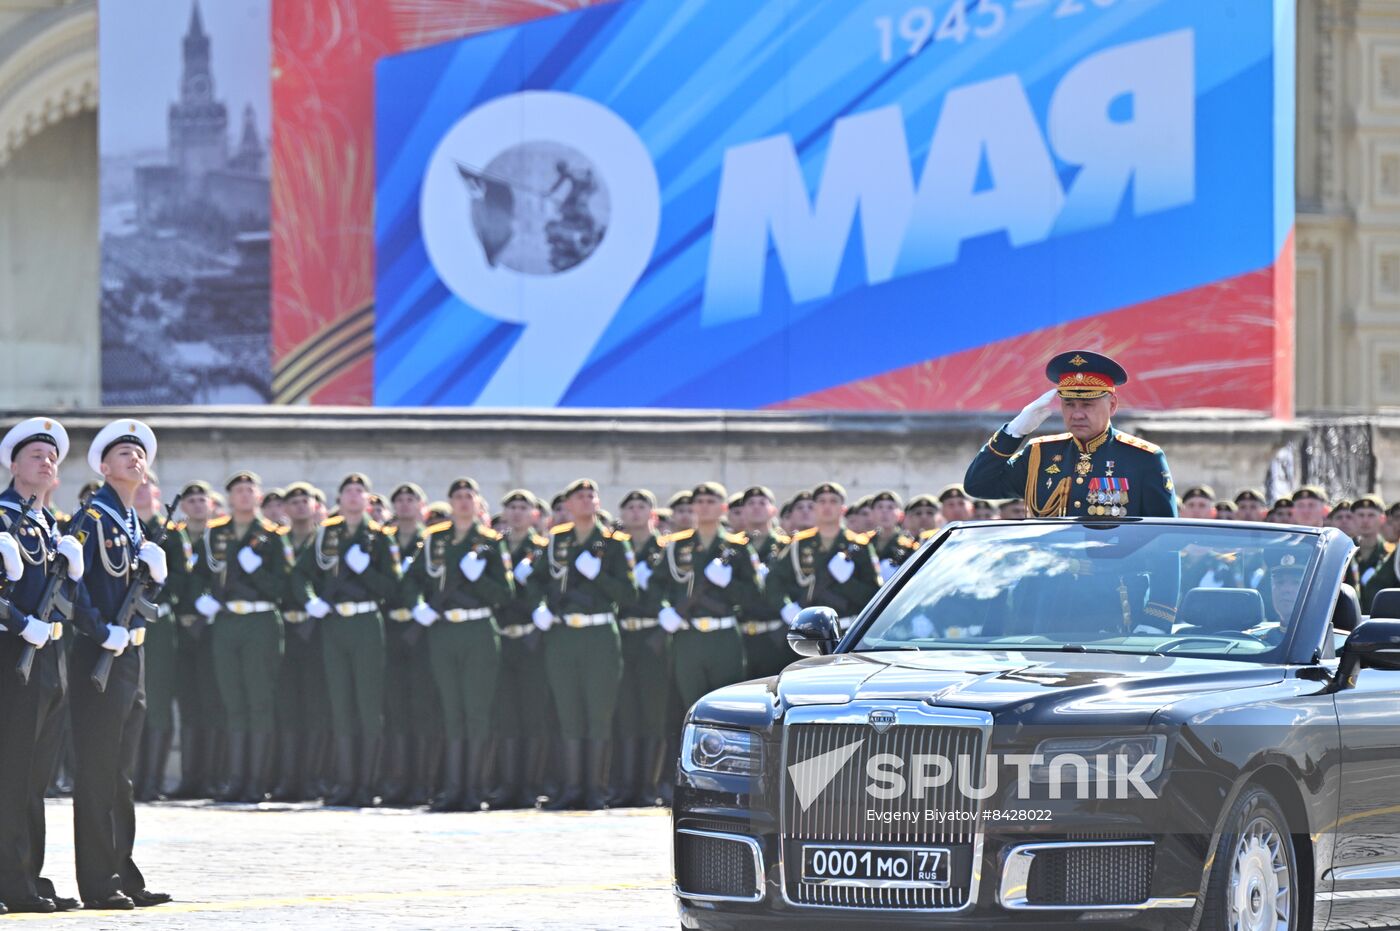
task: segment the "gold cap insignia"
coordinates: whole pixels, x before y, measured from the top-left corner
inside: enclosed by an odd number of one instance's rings
[[[52,428],[52,422],[46,419],[43,424],[43,429],[48,430]]]
[[[1068,363],[1074,365],[1077,367],[1082,366],[1087,364],[1087,361],[1078,354],[1076,354]]]

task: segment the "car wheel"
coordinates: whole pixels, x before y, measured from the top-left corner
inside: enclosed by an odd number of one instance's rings
[[[1299,881],[1292,838],[1279,804],[1267,790],[1257,785],[1244,790],[1231,808],[1216,851],[1210,876],[1201,928],[1231,931],[1295,931],[1299,919]]]

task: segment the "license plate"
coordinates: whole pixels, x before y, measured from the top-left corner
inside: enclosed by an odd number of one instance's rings
[[[949,850],[945,848],[827,845],[808,844],[803,846],[802,865],[802,881],[831,884],[871,882],[898,883],[939,888],[949,887]]]

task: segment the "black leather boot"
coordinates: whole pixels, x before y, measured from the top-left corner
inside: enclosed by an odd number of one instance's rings
[[[204,733],[201,745],[202,750],[201,771],[204,781],[203,791],[196,797],[215,799],[224,785],[223,775],[229,771],[226,756],[228,737],[226,733],[219,729],[207,729]]]
[[[661,782],[665,759],[666,743],[663,738],[650,737],[643,740],[640,767],[640,787],[635,803],[645,807],[654,806],[664,797]]]
[[[461,811],[464,786],[465,741],[461,739],[448,739],[446,743],[444,759],[444,777],[441,789],[430,805],[431,810],[435,812],[444,812]]]
[[[584,800],[584,740],[576,738],[565,738],[561,740],[560,752],[560,772],[562,787],[556,797],[552,798],[544,807],[549,810],[566,810],[580,807]]]
[[[498,756],[498,790],[489,803],[492,810],[506,810],[533,807],[533,799],[527,799],[527,792],[522,777],[522,766],[524,749],[520,738],[506,738],[501,741]]]
[[[382,737],[361,737],[359,781],[353,804],[359,807],[375,807],[378,787],[377,772],[382,743]]]
[[[247,765],[247,773],[244,792],[240,800],[246,803],[258,804],[266,800],[267,792],[267,775],[271,759],[273,740],[272,733],[258,733],[250,735]]]
[[[533,807],[539,796],[548,794],[545,790],[544,784],[549,742],[545,738],[531,738],[525,740],[525,753],[523,778],[526,785],[526,797],[530,803],[529,807]]]
[[[443,751],[441,737],[418,737],[415,743],[414,752],[415,759],[414,772],[414,783],[409,795],[409,803],[415,805],[431,804],[438,784],[438,776],[441,765]]]
[[[471,737],[465,743],[464,784],[462,796],[462,810],[470,812],[480,812],[484,798],[484,788],[487,768],[490,762],[490,738]]]
[[[140,773],[140,782],[135,795],[135,801],[149,802],[164,798],[163,792],[165,770],[171,744],[172,734],[168,731],[152,730],[146,732],[143,737]]]
[[[639,800],[641,784],[640,761],[641,742],[639,738],[627,737],[618,740],[618,769],[612,781],[612,792],[609,803],[610,807],[630,807],[641,804]]]
[[[387,806],[398,806],[404,804],[408,796],[410,779],[410,768],[409,739],[407,735],[396,734],[388,737],[385,742],[385,775],[382,786],[382,803]]]
[[[591,739],[587,742],[586,765],[586,787],[583,807],[589,810],[601,810],[607,808],[608,798],[608,781],[607,777],[610,763],[611,741],[606,739]]]
[[[195,727],[181,727],[179,745],[180,751],[181,781],[170,797],[177,799],[193,799],[200,798],[204,783],[204,778],[201,766],[203,759],[203,752],[201,746],[203,734]]]
[[[241,731],[230,731],[228,735],[227,762],[228,780],[215,798],[221,802],[235,802],[242,801],[247,777],[246,768],[247,734]]]
[[[277,756],[279,778],[270,798],[275,802],[293,802],[302,801],[306,798],[302,793],[304,786],[302,774],[304,757],[303,750],[305,745],[300,734],[292,731],[282,731],[278,737],[278,752]]]
[[[329,791],[327,784],[327,774],[333,767],[333,747],[329,733],[322,731],[315,731],[310,735],[303,765],[303,785],[301,793],[305,800],[313,800],[325,797]]]
[[[336,736],[334,740],[334,767],[335,785],[326,795],[324,804],[331,807],[352,805],[356,793],[355,742],[354,737]]]

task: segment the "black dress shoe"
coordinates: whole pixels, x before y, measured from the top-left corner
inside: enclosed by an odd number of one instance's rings
[[[130,899],[139,909],[168,903],[172,901],[172,896],[165,893],[153,892],[143,889],[129,894]]]
[[[135,908],[134,900],[119,892],[102,899],[84,901],[84,908],[88,910],[131,910]]]
[[[10,913],[52,913],[57,910],[54,902],[50,899],[38,895],[30,897],[6,899],[6,904]]]
[[[77,899],[55,895],[51,897],[51,901],[53,901],[58,912],[63,912],[76,910],[80,908],[81,904]]]

